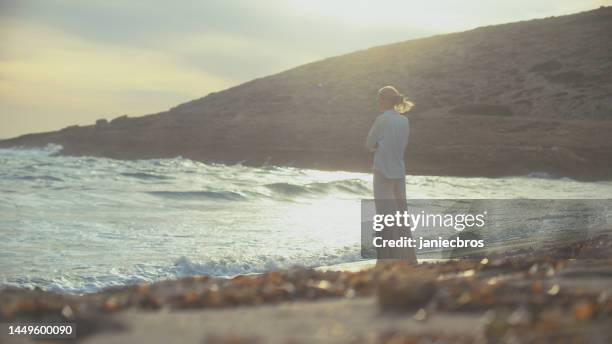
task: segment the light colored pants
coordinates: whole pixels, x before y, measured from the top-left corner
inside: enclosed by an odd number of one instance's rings
[[[406,210],[406,177],[397,179],[388,179],[380,172],[374,169],[373,174],[373,184],[374,198],[375,200],[377,213],[382,213],[386,211],[392,211],[394,214],[396,210],[402,211]],[[389,207],[394,208],[396,209],[389,209]]]
[[[394,214],[398,211],[402,212],[407,210],[406,201],[406,178],[392,179],[387,178],[377,170],[373,170],[373,184],[376,212],[378,214]],[[413,263],[417,262],[415,248],[377,248],[377,264],[382,260],[403,260]],[[386,229],[381,232],[383,239],[397,240],[404,236],[411,237],[411,231],[407,228],[404,227],[400,228],[390,228]]]

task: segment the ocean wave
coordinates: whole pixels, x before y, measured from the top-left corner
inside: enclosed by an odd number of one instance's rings
[[[183,200],[199,200],[203,199],[224,200],[231,201],[244,200],[247,198],[240,193],[229,191],[152,191],[147,193],[151,195],[163,198]]]
[[[107,274],[95,276],[80,276],[66,273],[50,278],[45,278],[24,276],[0,282],[0,290],[4,287],[11,287],[32,289],[39,288],[44,290],[58,293],[77,294],[90,293],[97,292],[106,288],[123,286],[141,283],[149,283],[158,280],[149,273],[141,275],[136,274],[132,275],[116,272]]]
[[[320,189],[326,192],[337,191],[343,192],[347,193],[358,194],[370,193],[371,191],[364,181],[356,179],[345,179],[336,181],[323,183],[313,183],[308,185],[312,187]]]
[[[22,146],[7,148],[0,148],[0,157],[25,157],[23,158],[32,157],[41,157],[50,156],[59,153],[62,149],[62,145],[52,144],[48,144],[44,147],[33,148],[31,147],[20,147]]]
[[[60,182],[64,180],[62,179],[57,177],[45,175],[40,176],[32,175],[26,175],[24,176],[14,176],[13,179],[18,179],[32,181],[44,180],[45,181],[56,181]]]
[[[298,185],[289,183],[272,183],[264,185],[264,186],[272,191],[286,195],[294,195],[307,194],[311,192],[307,186]]]
[[[154,266],[139,264],[131,268],[115,268],[95,276],[83,276],[73,273],[63,273],[50,278],[45,278],[30,276],[24,276],[12,279],[0,279],[0,288],[5,287],[35,288],[62,293],[77,294],[97,292],[106,288],[129,285],[139,283],[151,283],[163,280],[180,278],[198,275],[226,278],[242,275],[268,272],[299,267],[312,268],[358,262],[362,261],[359,245],[343,247],[330,251],[313,252],[291,256],[270,255],[248,256],[231,255],[211,258],[194,261],[187,257],[183,256],[175,260],[173,264],[165,266]]]
[[[553,176],[546,172],[536,171],[534,171],[527,174],[527,177],[531,178],[550,179],[554,178]]]
[[[200,262],[194,262],[186,257],[181,257],[175,262],[174,266],[168,268],[166,273],[177,277],[183,277],[197,275],[206,275],[220,277],[232,277],[238,275],[257,273],[261,273],[298,267],[311,268],[355,262],[362,260],[359,246],[353,247],[343,247],[331,252],[326,252],[314,253],[306,255],[286,256],[253,256],[249,257],[229,256],[221,258],[212,258],[208,260]]]
[[[356,179],[347,179],[343,180],[339,180],[330,182],[318,182],[301,185],[288,183],[274,183],[263,185],[267,188],[277,193],[288,196],[305,195],[309,194],[318,195],[335,192],[340,192],[361,195],[369,193],[370,191],[369,187],[363,181]]]
[[[172,179],[172,178],[165,176],[154,174],[142,172],[125,172],[121,173],[118,173],[123,176],[128,177],[146,180],[163,180]]]

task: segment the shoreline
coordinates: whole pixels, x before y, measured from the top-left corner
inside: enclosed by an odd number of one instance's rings
[[[376,258],[362,257],[358,260],[342,262],[324,265],[307,266],[296,264],[292,267],[288,267],[265,271],[249,272],[227,275],[211,275],[204,273],[198,273],[183,275],[183,277],[175,276],[156,279],[150,282],[144,281],[135,281],[127,283],[96,288],[92,290],[70,289],[51,289],[35,286],[22,287],[9,284],[0,285],[0,294],[5,290],[9,289],[13,290],[38,291],[60,295],[79,297],[104,293],[108,290],[116,290],[129,289],[141,286],[153,286],[159,284],[172,283],[204,276],[208,279],[226,281],[242,277],[257,277],[272,273],[297,269],[324,272],[354,273],[364,270],[376,268]],[[609,230],[601,229],[590,233],[587,237],[577,238],[571,235],[566,235],[550,237],[544,234],[530,236],[529,238],[511,239],[487,245],[482,248],[469,249],[462,254],[478,259],[485,257],[508,257],[526,255],[544,255],[539,250],[543,249],[557,254],[562,251],[558,247],[566,247],[563,249],[568,251],[568,247],[577,247],[595,238],[612,234]],[[418,253],[418,265],[444,264],[460,261],[464,258],[447,256],[441,257],[441,251],[427,251]],[[547,243],[542,246],[533,246],[538,243]]]
[[[518,250],[501,254],[492,254],[486,258],[430,262],[412,266],[399,262],[372,267],[369,260],[362,266],[344,270],[332,267],[286,270],[253,275],[242,275],[227,279],[199,276],[123,287],[109,288],[97,293],[76,296],[15,288],[0,289],[0,312],[3,322],[35,320],[76,322],[79,332],[78,342],[120,342],[133,341],[166,342],[179,333],[184,332],[188,342],[208,343],[309,342],[315,341],[334,342],[381,343],[389,336],[436,339],[451,342],[454,336],[465,338],[465,342],[514,336],[527,342],[536,337],[536,342],[557,337],[560,331],[577,340],[606,338],[612,335],[612,330],[602,325],[612,317],[612,234],[606,233],[587,240],[535,252]],[[464,324],[452,331],[451,323]],[[325,340],[317,336],[324,332],[328,334]],[[283,328],[274,325],[280,321]]]

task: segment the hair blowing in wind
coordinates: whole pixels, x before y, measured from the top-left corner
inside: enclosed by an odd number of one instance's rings
[[[415,104],[410,101],[393,86],[385,86],[378,90],[378,95],[382,98],[388,101],[393,105],[395,110],[399,113],[404,113],[410,110]]]

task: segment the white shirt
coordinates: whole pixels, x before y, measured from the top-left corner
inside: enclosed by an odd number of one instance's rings
[[[397,179],[405,177],[405,171],[404,154],[406,146],[408,142],[409,126],[408,118],[399,114],[393,110],[388,110],[378,116],[369,132],[366,142],[366,147],[371,151],[375,152],[374,159],[373,168],[382,173],[387,179]]]

